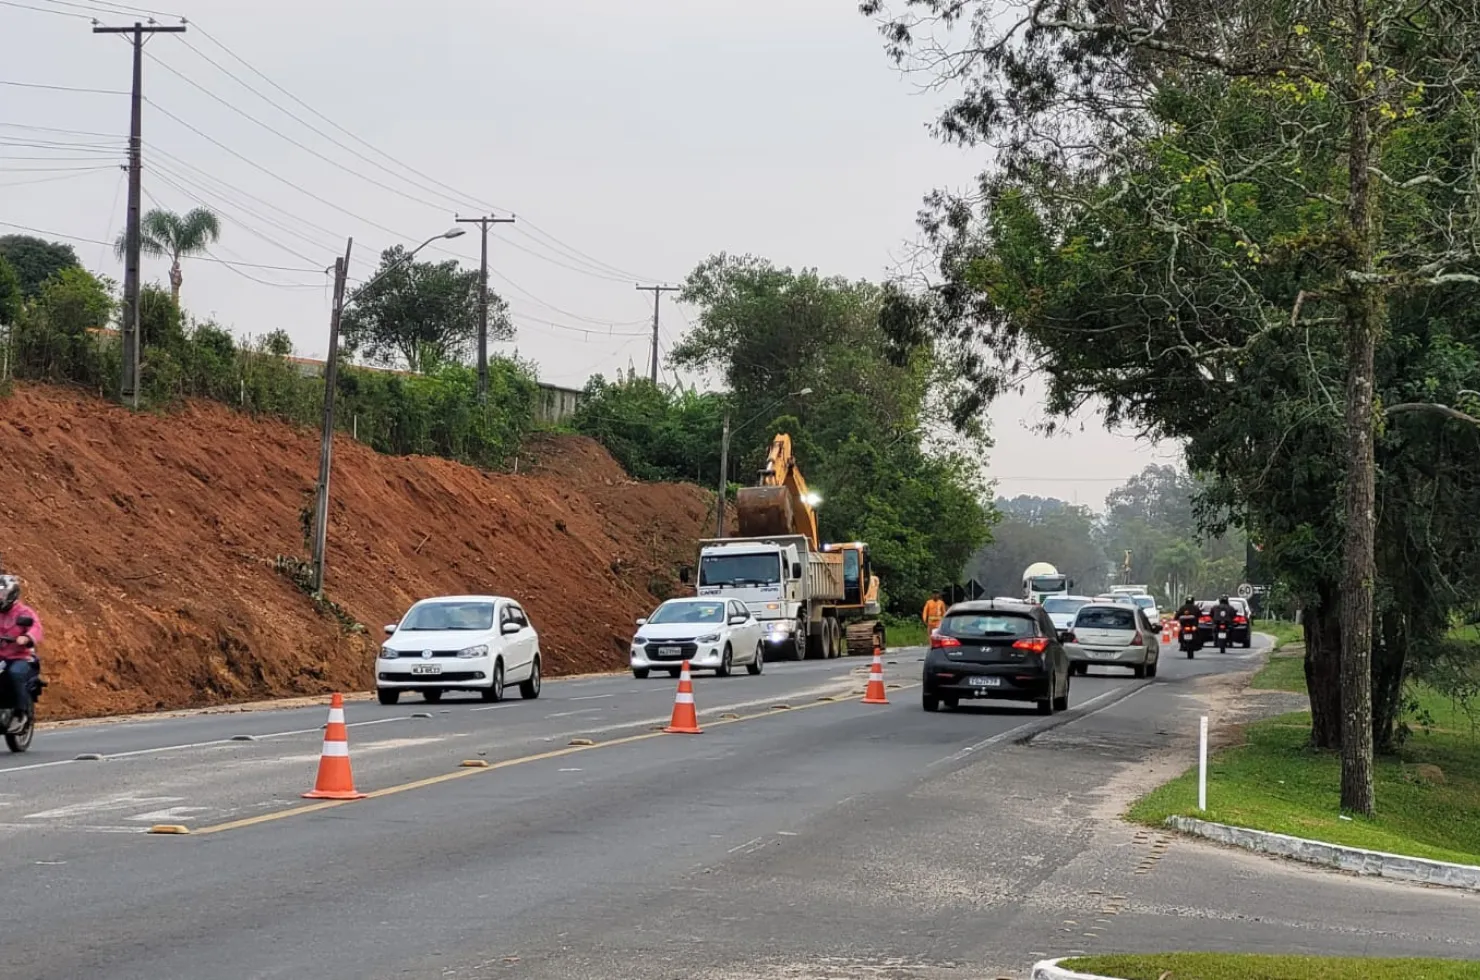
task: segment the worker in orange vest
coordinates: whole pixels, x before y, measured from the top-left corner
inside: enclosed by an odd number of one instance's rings
[[[939,591],[934,592],[931,599],[926,602],[922,611],[922,619],[928,631],[933,631],[939,627],[947,608]]]

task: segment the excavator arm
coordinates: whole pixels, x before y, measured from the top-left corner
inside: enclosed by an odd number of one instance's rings
[[[774,437],[767,459],[756,486],[741,488],[737,494],[736,509],[740,535],[745,538],[783,535],[804,535],[813,549],[820,548],[815,510],[807,501],[807,486],[793,454],[790,436],[782,432]]]

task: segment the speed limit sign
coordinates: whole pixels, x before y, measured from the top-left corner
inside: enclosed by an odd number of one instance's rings
[[[1255,594],[1255,589],[1250,583],[1242,583],[1237,590],[1237,594],[1242,598],[1247,599],[1251,597]]]

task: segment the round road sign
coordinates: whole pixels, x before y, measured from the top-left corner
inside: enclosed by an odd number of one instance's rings
[[[1242,583],[1237,590],[1237,594],[1242,598],[1248,599],[1254,595],[1255,591],[1254,587],[1248,583]]]

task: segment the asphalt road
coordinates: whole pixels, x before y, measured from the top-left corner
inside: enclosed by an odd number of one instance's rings
[[[31,753],[0,760],[0,874],[18,898],[7,911],[0,978],[234,980],[238,978],[537,978],[966,977],[1021,976],[1034,955],[1079,950],[1238,947],[1480,956],[1480,920],[1474,898],[1329,876],[1142,832],[1113,820],[1118,785],[1196,727],[1200,692],[1213,676],[1254,666],[1249,654],[1165,660],[1156,682],[1112,670],[1073,680],[1070,712],[1048,720],[1013,704],[926,715],[918,704],[919,650],[889,655],[890,706],[863,705],[864,660],[769,665],[763,677],[695,678],[704,735],[660,735],[672,703],[672,682],[615,677],[548,682],[539,701],[349,704],[351,755],[363,801],[325,807],[298,798],[314,780],[323,708],[162,719],[42,731]],[[145,835],[153,823],[188,824],[191,836]]]

